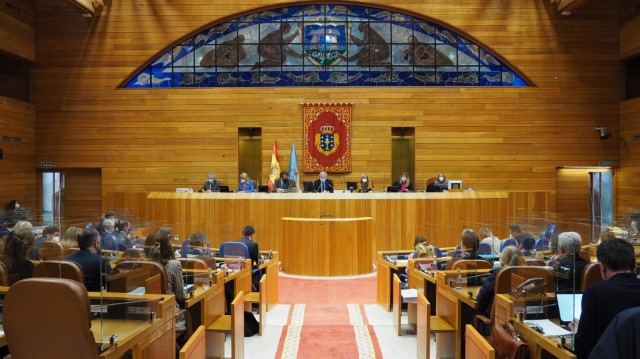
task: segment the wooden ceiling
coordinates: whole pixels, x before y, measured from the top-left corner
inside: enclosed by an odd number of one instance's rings
[[[63,0],[67,3],[82,13],[83,15],[91,17],[99,14],[104,6],[104,0]]]
[[[588,0],[550,0],[551,4],[557,5],[558,11],[563,15],[569,15],[581,6],[588,2]]]

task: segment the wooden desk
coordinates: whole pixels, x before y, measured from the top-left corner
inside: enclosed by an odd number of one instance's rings
[[[264,270],[265,274],[263,274],[267,276],[267,311],[271,310],[278,304],[279,300],[279,265],[280,259],[279,252],[273,250],[271,253],[273,257],[271,260],[267,260],[259,266],[259,270]]]
[[[377,283],[377,303],[387,311],[391,311],[392,307],[392,282],[393,274],[397,274],[404,273],[404,269],[406,268],[406,261],[399,261],[402,263],[393,263],[388,261],[383,257],[390,255],[402,254],[407,255],[413,252],[412,250],[402,250],[400,251],[380,251],[376,253]]]
[[[427,300],[431,303],[429,315],[433,316],[436,315],[436,307],[437,302],[436,297],[436,276],[429,273],[426,273],[416,268],[415,264],[415,260],[411,259],[408,262],[408,273],[409,271],[408,284],[409,288],[413,288],[424,295]],[[407,309],[408,321],[409,325],[415,328],[417,324],[417,309],[415,305],[408,305]]]
[[[280,251],[284,237],[279,221],[284,217],[319,218],[351,218],[372,217],[371,229],[374,243],[371,253],[399,248],[412,248],[417,226],[427,225],[423,234],[439,247],[457,246],[462,228],[461,220],[471,223],[493,223],[519,217],[523,212],[530,213],[535,212],[544,213],[553,212],[551,192],[537,191],[484,191],[449,193],[319,193],[254,193],[243,195],[232,193],[193,193],[120,191],[104,193],[103,208],[132,209],[139,219],[155,223],[172,224],[173,233],[183,238],[185,234],[202,231],[209,236],[212,247],[217,247],[220,243],[238,238],[242,227],[250,219],[257,232],[257,237],[260,247]],[[503,238],[509,235],[505,226],[493,229],[496,236]]]
[[[576,357],[573,353],[561,347],[559,341],[554,338],[547,338],[527,325],[516,320],[514,312],[515,300],[517,299],[508,294],[497,294],[494,300],[495,310],[495,322],[501,325],[507,321],[511,321],[515,329],[520,333],[522,338],[529,345],[530,355],[530,359],[535,359],[548,358],[549,354],[553,357],[563,359],[575,359]],[[548,293],[547,298],[554,299],[553,293]],[[532,297],[528,299],[534,300]]]
[[[436,333],[436,357],[443,359],[450,358],[461,359],[464,352],[464,331],[465,325],[471,323],[476,312],[477,307],[477,303],[475,299],[481,287],[477,286],[469,287],[464,285],[462,290],[457,290],[449,285],[449,279],[454,279],[457,275],[457,271],[438,271],[436,275],[436,298],[437,303],[436,314],[456,330],[451,333]],[[464,275],[474,275],[482,273],[486,273],[490,270],[469,270],[460,272]],[[468,291],[472,292],[473,298],[469,297]]]
[[[285,217],[281,219],[282,235],[280,249],[283,271],[290,274],[314,276],[340,276],[355,275],[371,273],[373,260],[373,245],[371,227],[372,217],[346,218],[301,218]]]
[[[175,358],[175,331],[174,327],[175,305],[175,297],[171,295],[163,295],[159,301],[159,295],[132,295],[124,293],[112,293],[88,292],[89,300],[120,301],[134,301],[149,300],[151,310],[157,313],[154,321],[98,318],[91,320],[91,329],[98,348],[107,346],[111,335],[117,335],[117,346],[111,347],[100,353],[100,358],[111,359],[119,358],[128,351],[132,351],[134,359],[143,358]],[[6,295],[10,287],[0,287],[0,295]],[[5,337],[1,334],[0,342],[7,344]]]

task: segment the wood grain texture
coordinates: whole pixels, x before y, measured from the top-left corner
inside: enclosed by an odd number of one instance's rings
[[[35,55],[36,51],[35,46],[35,0],[0,0],[0,51],[31,61],[35,61]]]
[[[542,191],[549,194],[549,212],[555,212],[556,167],[597,165],[599,160],[619,160],[619,145],[615,140],[601,141],[592,129],[598,123],[618,134],[619,102],[623,95],[619,50],[618,13],[614,3],[590,1],[569,17],[561,17],[548,2],[520,0],[498,2],[487,0],[455,2],[440,0],[425,2],[387,1],[385,5],[445,22],[483,43],[531,78],[535,86],[527,88],[443,88],[439,87],[367,88],[337,87],[171,89],[135,90],[117,89],[117,85],[166,45],[207,24],[276,2],[263,0],[225,4],[204,0],[155,2],[112,0],[99,17],[88,21],[73,11],[61,11],[66,5],[60,0],[43,0],[37,2],[38,61],[32,77],[32,97],[38,108],[38,130],[49,135],[38,142],[37,161],[47,158],[66,168],[102,167],[102,191],[172,191],[177,187],[200,188],[208,172],[215,171],[219,178],[235,187],[238,177],[238,127],[262,127],[262,173],[268,173],[273,140],[278,140],[281,164],[288,166],[291,142],[296,141],[301,159],[302,127],[300,102],[354,102],[353,124],[353,173],[342,176],[332,176],[339,189],[365,172],[381,190],[398,174],[391,174],[391,127],[415,127],[417,188],[424,189],[426,179],[441,171],[479,190]],[[425,216],[425,212],[393,211],[390,216],[408,215]],[[316,174],[302,174],[302,180],[316,179]]]
[[[620,136],[621,140],[620,147],[620,167],[616,173],[617,179],[616,206],[618,215],[623,216],[640,211],[640,142],[635,141],[633,137],[640,136],[640,98],[624,101],[620,105]]]
[[[0,142],[0,147],[3,151],[3,158],[0,162],[0,203],[2,207],[11,200],[17,199],[23,207],[29,209],[33,214],[37,214],[38,204],[36,186],[36,172],[34,164],[35,156],[36,128],[36,114],[35,107],[31,104],[3,97],[0,97],[0,136],[19,137],[21,143],[11,142]]]

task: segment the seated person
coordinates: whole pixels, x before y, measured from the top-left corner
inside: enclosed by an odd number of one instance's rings
[[[373,190],[371,182],[370,182],[367,174],[363,174],[360,179],[359,183],[360,187],[357,191],[361,193],[373,192]]]
[[[482,239],[482,243],[486,243],[490,245],[491,249],[491,254],[494,255],[499,255],[500,253],[500,246],[501,242],[500,239],[494,236],[489,228],[483,226],[480,230],[480,236]]]
[[[4,250],[4,256],[3,261],[7,267],[9,284],[12,284],[19,280],[33,277],[34,263],[30,260],[26,258],[34,243],[33,226],[28,221],[20,221],[14,226],[13,231],[7,238]]]
[[[436,255],[434,247],[428,243],[427,239],[422,235],[417,235],[414,241],[414,252],[408,258],[436,258]]]
[[[214,173],[210,173],[209,172],[207,181],[204,184],[199,191],[200,192],[210,192],[219,191],[219,187],[223,184],[219,181],[215,179],[215,175]]]
[[[121,251],[125,251],[127,249],[133,248],[135,244],[133,235],[130,232],[130,223],[125,220],[121,220],[117,225],[117,229],[118,229],[116,238],[117,244],[117,250]]]
[[[516,238],[516,245],[522,252],[525,257],[530,257],[535,256],[535,239],[533,235],[529,233],[524,232],[524,233]]]
[[[65,232],[62,238],[61,243],[64,247],[66,249],[73,248],[77,248],[78,246],[78,241],[77,241],[79,236],[82,232],[82,229],[79,228],[74,226],[70,226]]]
[[[111,219],[103,219],[102,224],[103,232],[99,233],[100,237],[100,246],[101,250],[117,250],[117,240],[114,234],[115,228],[115,220]]]
[[[81,250],[64,257],[64,259],[78,263],[82,267],[84,274],[85,286],[88,291],[99,292],[106,282],[103,275],[107,275],[112,271],[108,261],[102,258],[99,254],[100,249],[99,246],[100,236],[96,229],[90,228],[82,231],[78,238],[78,245]]]
[[[558,277],[557,281],[558,291],[570,292],[580,289],[582,274],[585,267],[589,262],[579,256],[581,248],[582,242],[581,236],[575,232],[564,232],[559,234],[558,238],[559,255],[552,257],[548,264],[556,270],[569,273],[569,278]]]
[[[279,178],[276,179],[274,183],[274,192],[282,193],[285,192],[291,192],[292,186],[291,180],[290,182],[289,180],[289,172],[287,171],[281,171],[280,174]]]
[[[448,189],[448,181],[445,176],[444,173],[439,173],[437,178],[436,179],[431,185],[437,187],[442,191],[447,191]]]
[[[192,235],[190,239],[185,240],[182,244],[181,251],[181,255],[183,258],[192,257],[197,257],[207,255],[211,255],[210,244],[207,235],[201,232],[197,232]]]
[[[627,241],[623,239],[613,239],[602,242],[597,248],[596,255],[604,281],[591,286],[585,291],[582,301],[582,310],[575,339],[575,352],[578,358],[587,358],[607,327],[615,316],[623,310],[639,306],[640,300],[640,280],[635,276],[636,266],[636,260],[633,246]]]
[[[413,184],[409,178],[408,174],[406,172],[402,172],[400,180],[394,183],[393,186],[398,187],[398,192],[415,192],[415,189]]]
[[[327,172],[323,171],[319,173],[319,179],[315,181],[313,185],[314,191],[319,193],[328,192],[333,193],[334,191],[334,186],[332,180],[328,179],[327,178]]]
[[[30,258],[35,260],[40,259],[40,254],[39,252],[41,248],[44,241],[59,240],[59,231],[58,227],[52,226],[48,226],[43,229],[43,235],[39,238],[34,241],[33,246],[30,253]]]
[[[451,262],[447,264],[447,269],[450,269],[456,261],[461,260],[480,260],[488,262],[478,255],[477,251],[479,243],[479,239],[477,235],[473,229],[466,229],[462,231],[461,238],[460,249],[455,251],[452,257]],[[474,281],[470,280],[468,281],[468,285],[473,286],[481,282],[481,278],[476,277]]]
[[[238,192],[240,192],[251,193],[255,191],[254,184],[254,183],[248,176],[248,174],[244,172],[240,174],[240,181],[238,187]]]
[[[513,246],[507,246],[500,255],[499,267],[492,269],[489,273],[478,294],[476,299],[478,304],[478,313],[490,318],[492,306],[495,295],[495,281],[499,271],[509,266],[518,266],[523,255],[520,250]]]

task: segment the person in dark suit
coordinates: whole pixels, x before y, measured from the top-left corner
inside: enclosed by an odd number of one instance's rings
[[[102,224],[103,232],[99,233],[100,239],[100,248],[103,250],[113,250],[113,251],[117,250],[118,241],[114,233],[115,229],[115,220],[111,219],[103,219]]]
[[[252,266],[254,269],[257,268],[260,263],[260,256],[258,243],[254,242],[253,237],[255,233],[255,230],[253,226],[248,225],[243,228],[243,237],[236,242],[244,243],[247,247],[249,252],[249,256],[252,262]],[[252,285],[255,289],[259,288],[259,282],[261,278],[261,271],[257,271],[252,274]]]
[[[578,358],[588,358],[590,353],[609,324],[617,314],[627,309],[640,306],[640,280],[635,276],[636,264],[635,253],[632,245],[624,239],[613,239],[602,242],[598,247],[596,254],[604,281],[589,287],[583,295],[582,304],[582,311],[575,337],[575,351]]]
[[[548,265],[554,267],[555,270],[563,271],[568,271],[569,278],[562,278],[560,275],[557,280],[558,287],[558,291],[571,292],[580,289],[582,274],[585,267],[589,262],[578,255],[581,249],[582,241],[581,236],[576,232],[564,232],[559,234],[558,245],[560,254],[551,258]]]
[[[199,191],[200,192],[210,192],[219,191],[219,187],[223,184],[219,181],[215,179],[215,175],[214,173],[210,173],[208,174],[208,178],[207,180]]]
[[[400,180],[394,183],[393,186],[398,187],[398,191],[401,192],[415,192],[414,184],[411,181],[407,173],[403,172],[401,176]]]
[[[314,191],[319,193],[324,192],[328,192],[333,193],[334,191],[334,186],[332,181],[333,180],[327,179],[327,172],[323,171],[319,173],[319,179],[315,181],[314,182]]]
[[[292,187],[292,183],[289,180],[289,172],[287,171],[281,171],[280,174],[279,178],[275,180],[274,185],[274,192],[291,192]]]
[[[103,259],[99,254],[100,236],[94,228],[84,229],[78,238],[78,245],[80,250],[63,258],[77,263],[82,267],[84,274],[85,286],[87,291],[101,292],[101,283],[106,283],[106,281],[102,276],[106,275],[110,273],[110,267],[108,261]]]

